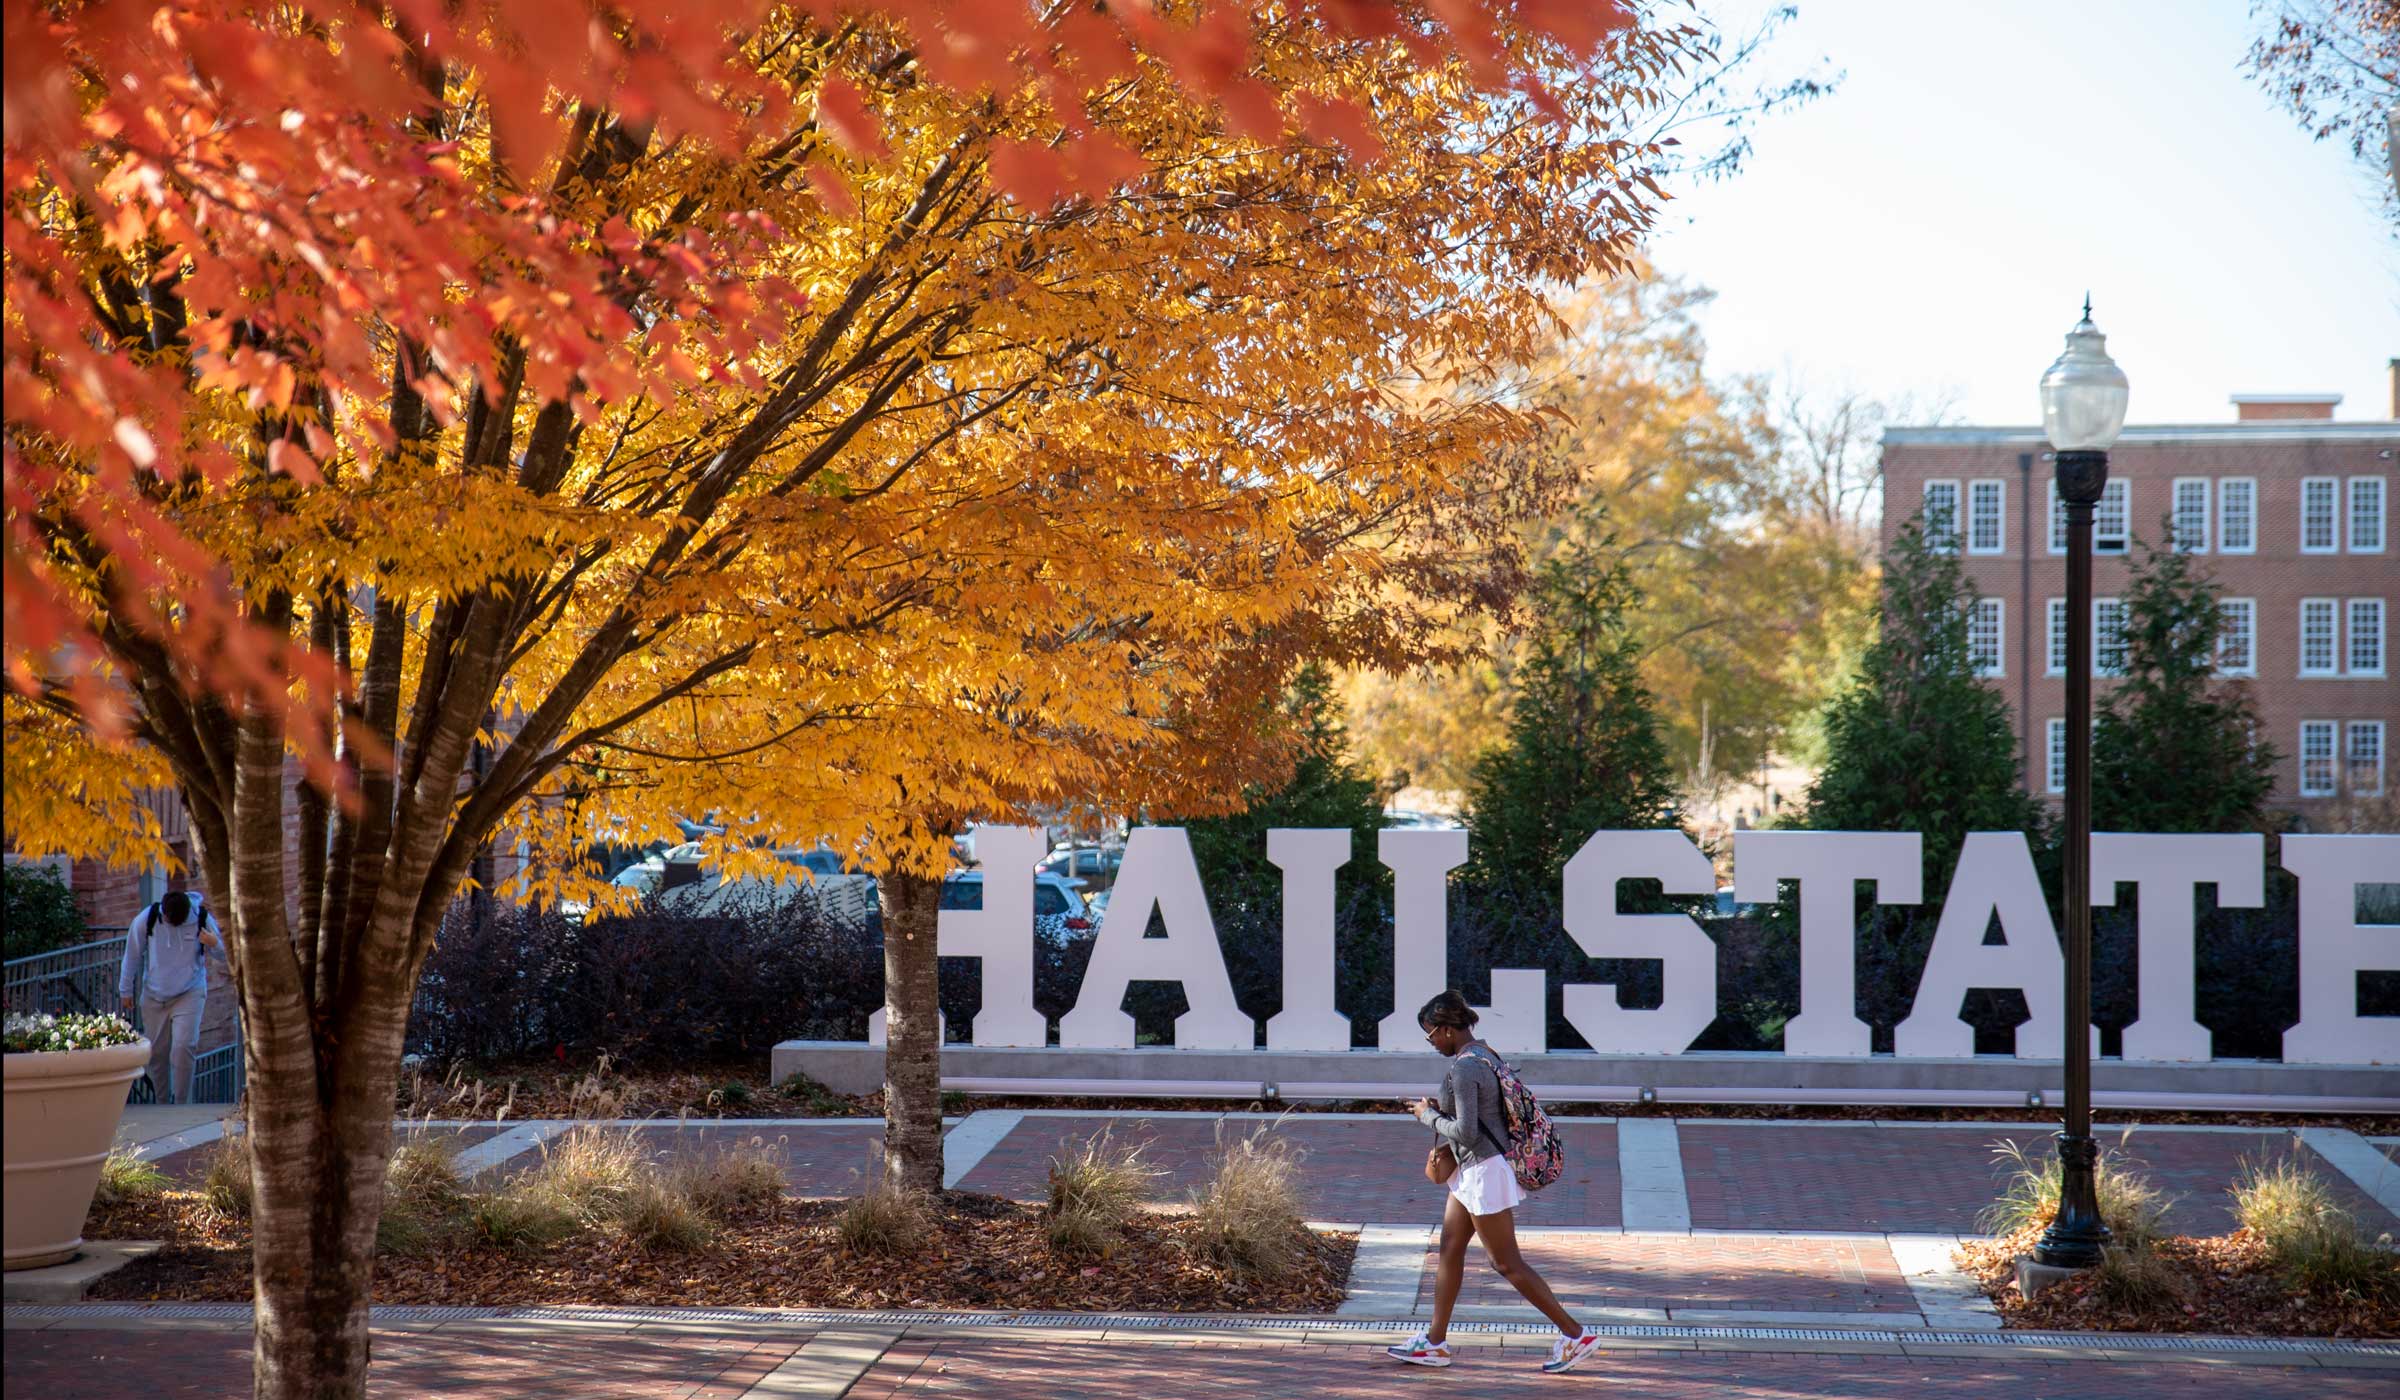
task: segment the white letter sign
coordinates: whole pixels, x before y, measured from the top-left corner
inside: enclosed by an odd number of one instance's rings
[[[1133,981],[1179,981],[1191,1008],[1175,1020],[1173,1043],[1181,1048],[1254,1049],[1254,1023],[1236,1004],[1185,829],[1144,827],[1130,833],[1121,870],[1074,1008],[1061,1020],[1061,1046],[1088,1048],[1133,1047],[1136,1029],[1133,1017],[1120,1008]],[[1144,938],[1155,909],[1167,934],[1157,939]]]
[[[1760,905],[1780,902],[1780,881],[1798,881],[1800,1010],[1784,1027],[1784,1054],[1865,1058],[1872,1052],[1870,1027],[1856,1015],[1856,884],[1873,882],[1879,904],[1914,904],[1922,899],[1922,836],[1918,833],[1743,831],[1735,835],[1735,888],[1737,900]]]
[[[1446,914],[1447,873],[1468,859],[1468,833],[1463,830],[1389,830],[1378,833],[1379,860],[1394,872],[1394,1011],[1378,1024],[1378,1050],[1423,1053],[1427,1048],[1416,1019],[1417,1011],[1435,995],[1449,987]],[[1504,1054],[1540,1052],[1546,1037],[1545,975],[1541,970],[1492,969],[1492,1007],[1479,1009],[1478,1035]]]
[[[2400,1017],[2362,1016],[2357,1012],[2358,974],[2363,971],[2400,971],[2400,925],[2361,923],[2357,914],[2357,886],[2368,883],[2400,883],[2400,835],[2387,834],[2287,835],[2282,842],[2283,866],[2299,877],[2299,1021],[2282,1037],[2285,1062],[2382,1064],[2400,1061]]]
[[[2258,907],[2263,904],[2264,838],[2259,834],[2093,834],[2091,902],[2096,906],[2114,906],[2119,883],[2134,883],[2138,900],[2137,1018],[2122,1031],[2122,1054],[2126,1060],[2193,1061],[2211,1059],[2212,1037],[2196,1020],[2195,971],[2195,895],[2198,884],[2215,884],[2220,907]]]
[[[1596,832],[1567,864],[1564,873],[1565,928],[1588,956],[1662,960],[1663,1002],[1657,1009],[1629,1010],[1620,1006],[1615,984],[1569,984],[1562,989],[1564,1016],[1597,1052],[1672,1054],[1683,1052],[1716,1018],[1716,945],[1689,916],[1680,913],[1630,914],[1619,911],[1619,882],[1629,879],[1658,879],[1668,895],[1711,894],[1715,875],[1705,855],[1679,830]]]
[[[1895,1052],[1902,1057],[1967,1057],[1973,1054],[1973,1028],[1959,1015],[1963,996],[1971,989],[2018,989],[2024,994],[2031,1016],[2015,1030],[2015,1056],[2021,1059],[2059,1057],[2063,1048],[2064,1020],[2063,957],[2023,832],[1978,832],[1967,835],[1909,1017],[1895,1028]],[[1988,946],[1983,939],[1997,914],[2005,943]]]
[[[1345,829],[1276,829],[1268,831],[1268,859],[1283,871],[1282,968],[1282,1006],[1266,1023],[1268,1048],[1278,1050],[1346,1050],[1350,1047],[1351,1023],[1336,1008],[1334,990],[1336,896],[1335,873],[1350,857],[1351,832]]]

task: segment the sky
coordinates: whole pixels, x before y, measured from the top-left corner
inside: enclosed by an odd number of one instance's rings
[[[1948,403],[1948,422],[2022,425],[2038,422],[2037,384],[2090,289],[2096,322],[2130,381],[2129,423],[2231,422],[2233,393],[2340,392],[2339,420],[2391,417],[2387,361],[2400,354],[2400,244],[2379,227],[2364,177],[2338,142],[2316,143],[2239,68],[2254,25],[2244,0],[1801,0],[1763,60],[1763,73],[1792,75],[1821,57],[1847,74],[1835,94],[1761,125],[1748,166],[1730,181],[1675,189],[1649,248],[1654,264],[1718,292],[1704,319],[1713,373],[1776,372],[1820,391]],[[1728,31],[1748,32],[1766,0],[1700,0]]]

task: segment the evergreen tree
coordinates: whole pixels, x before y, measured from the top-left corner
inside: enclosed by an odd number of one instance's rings
[[[1909,521],[1884,560],[1878,635],[1865,653],[1857,679],[1828,707],[1825,723],[1827,763],[1810,792],[1804,823],[1815,830],[1920,831],[1925,839],[1926,898],[1938,902],[1969,831],[2043,830],[2046,814],[2040,800],[2025,790],[2010,714],[2002,693],[1977,677],[1969,654],[1968,625],[1974,598],[1955,554],[1927,548],[1921,520]]]
[[[1253,789],[1246,810],[1234,815],[1187,822],[1196,865],[1213,900],[1245,900],[1259,894],[1280,901],[1281,877],[1267,859],[1267,832],[1276,828],[1349,828],[1353,833],[1351,862],[1343,875],[1374,866],[1383,813],[1376,784],[1351,758],[1344,712],[1327,667],[1311,663],[1297,674],[1273,721],[1297,729],[1298,755],[1291,778],[1276,790]]]
[[[2093,747],[2093,810],[2096,829],[2135,832],[2236,832],[2262,829],[2278,755],[2268,744],[2252,741],[2259,720],[2247,686],[2215,675],[2222,618],[2219,587],[2195,567],[2192,555],[2150,546],[2134,570],[2124,601],[2124,667],[2121,678],[2098,705]]]
[[[1474,841],[1471,872],[1481,885],[1555,896],[1563,867],[1594,831],[1676,826],[1674,772],[1651,700],[1638,675],[1639,648],[1628,619],[1639,598],[1611,538],[1592,540],[1588,530],[1561,547],[1542,567],[1534,587],[1535,623],[1526,645],[1505,741],[1476,759],[1470,774],[1467,807]]]

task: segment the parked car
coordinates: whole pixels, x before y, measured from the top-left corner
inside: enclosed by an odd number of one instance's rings
[[[1122,865],[1125,850],[1118,846],[1066,845],[1054,849],[1037,867],[1038,871],[1066,878],[1112,885]]]
[[[673,913],[697,916],[727,913],[738,897],[766,892],[819,902],[829,914],[862,918],[880,905],[876,880],[823,845],[812,849],[786,848],[774,852],[779,862],[808,871],[807,878],[796,873],[773,876],[748,876],[728,882],[704,864],[701,844],[687,841],[631,863],[611,877],[610,884],[658,897],[662,907]],[[581,908],[567,908],[570,918],[581,915]]]
[[[1034,925],[1037,936],[1058,946],[1077,938],[1093,936],[1097,928],[1097,917],[1088,909],[1078,883],[1051,873],[1037,873],[1034,895]],[[983,871],[966,871],[952,873],[943,883],[939,908],[951,910],[980,910],[983,906]]]
[[[1417,829],[1436,830],[1450,830],[1461,829],[1462,823],[1452,817],[1435,813],[1428,813],[1416,810],[1395,808],[1384,811],[1384,822],[1386,829],[1403,830]]]

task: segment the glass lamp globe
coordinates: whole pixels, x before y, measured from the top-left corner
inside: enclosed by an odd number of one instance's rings
[[[2045,430],[2053,448],[2060,451],[2106,451],[2116,439],[2124,422],[2129,392],[2127,377],[2105,351],[2105,338],[2091,321],[2088,298],[2082,320],[2066,334],[2064,351],[2041,377],[2040,392]]]

